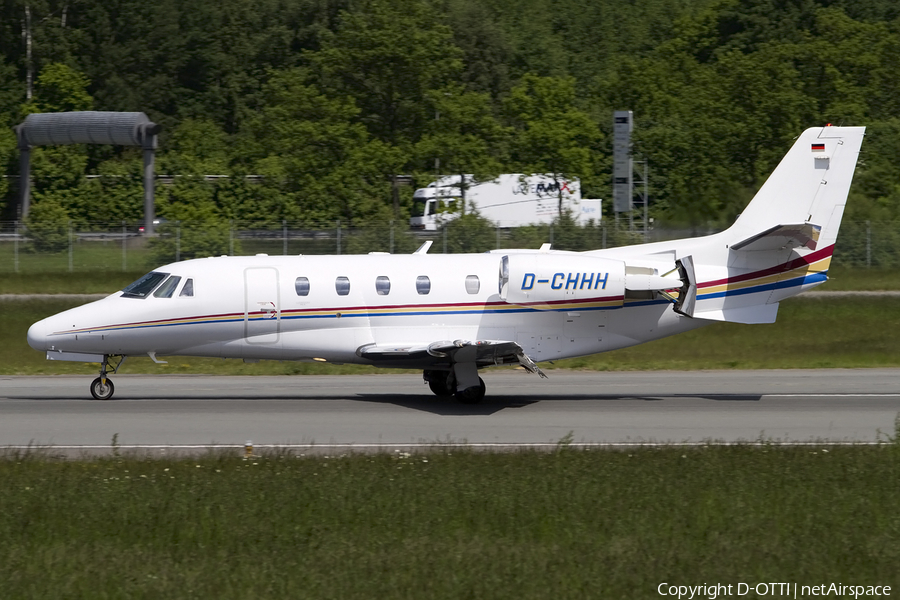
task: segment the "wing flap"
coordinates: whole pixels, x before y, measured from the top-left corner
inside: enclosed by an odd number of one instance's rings
[[[479,340],[475,341],[461,340],[444,340],[426,344],[418,343],[382,345],[368,344],[357,349],[356,355],[375,361],[388,360],[395,363],[406,359],[417,362],[426,357],[431,357],[436,362],[443,361],[452,363],[473,362],[480,366],[511,364],[517,363],[528,371],[546,378],[546,375],[516,342],[501,340]]]

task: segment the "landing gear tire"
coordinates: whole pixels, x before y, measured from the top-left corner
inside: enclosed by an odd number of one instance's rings
[[[437,396],[449,396],[453,394],[453,393],[448,387],[446,382],[433,381],[429,381],[428,384],[431,391]]]
[[[434,394],[438,396],[445,397],[452,396],[455,390],[451,386],[449,381],[450,373],[449,371],[425,371],[425,378],[428,383],[429,387]]]
[[[113,396],[115,388],[113,383],[108,377],[104,386],[101,377],[98,377],[91,383],[90,390],[93,397],[98,400],[108,400]]]
[[[455,396],[458,402],[465,404],[477,404],[481,402],[485,395],[486,387],[484,382],[479,376],[479,385],[471,387],[465,390],[455,392]]]

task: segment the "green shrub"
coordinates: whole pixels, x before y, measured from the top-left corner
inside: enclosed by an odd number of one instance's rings
[[[33,252],[50,253],[61,252],[67,248],[69,241],[69,232],[70,220],[66,210],[52,200],[46,199],[34,205],[25,222],[27,229],[27,235],[31,242],[29,247]]]

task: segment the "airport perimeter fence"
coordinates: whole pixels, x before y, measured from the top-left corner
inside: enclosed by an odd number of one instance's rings
[[[285,221],[165,222],[157,225],[155,235],[144,235],[138,223],[120,221],[99,223],[62,223],[27,226],[16,222],[0,222],[0,273],[26,273],[143,271],[168,262],[206,256],[267,254],[286,255],[358,254],[372,252],[409,253],[431,240],[430,253],[482,252],[494,249],[515,248],[538,248],[545,243],[551,243],[555,249],[581,251],[711,234],[715,230],[687,230],[656,228],[646,233],[630,231],[610,224],[587,224],[561,223],[506,229],[492,227],[481,221],[451,222],[439,231],[411,231],[405,222],[391,221],[355,226],[339,221],[312,224]],[[834,264],[843,266],[889,268],[900,268],[900,224],[887,222],[845,222],[842,226],[834,257]]]

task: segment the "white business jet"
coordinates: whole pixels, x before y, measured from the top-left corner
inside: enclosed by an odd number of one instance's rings
[[[538,250],[497,250],[482,254],[428,255],[429,241],[411,255],[275,256],[221,257],[189,260],[163,266],[109,297],[36,322],[26,334],[29,344],[51,359],[100,363],[100,374],[90,386],[95,399],[109,399],[115,390],[108,371],[116,372],[126,357],[178,355],[232,358],[253,362],[261,359],[331,362],[420,369],[435,395],[455,395],[460,402],[473,403],[482,400],[486,388],[477,371],[487,366],[517,364],[543,377],[536,363],[623,348],[722,321],[744,323],[774,323],[780,301],[825,282],[865,128],[828,126],[808,129],[799,138],[735,223],[727,230],[711,236],[584,252],[553,251],[548,244]]]

